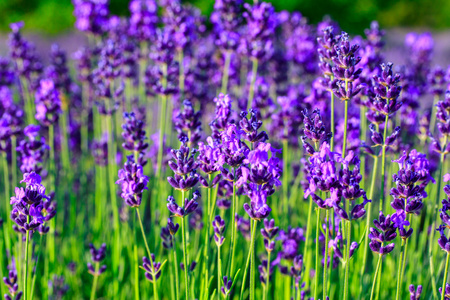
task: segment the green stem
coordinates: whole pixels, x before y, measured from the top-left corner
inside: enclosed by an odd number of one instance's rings
[[[227,94],[229,76],[229,72],[231,60],[231,53],[230,51],[226,51],[225,54],[225,59],[224,72],[222,77],[221,92],[223,94]]]
[[[439,96],[437,95],[435,95],[434,98],[433,105],[431,109],[431,118],[429,126],[429,130],[432,135],[435,131],[436,117],[436,104],[437,104],[439,100]]]
[[[346,249],[346,258],[345,267],[344,288],[344,298],[342,299],[347,300],[349,297],[349,278],[350,258],[350,250],[351,230],[351,221],[347,221],[347,228]],[[348,208],[350,208],[350,201],[348,201]]]
[[[253,226],[251,236],[251,252],[250,271],[250,300],[254,300],[255,298],[255,272],[254,267],[255,269],[255,257],[254,253],[255,243],[255,234],[257,225],[257,221],[255,220],[251,220],[252,223],[253,221]]]
[[[100,264],[99,262],[96,262],[95,267],[95,276],[94,274],[93,284],[91,289],[91,293],[90,300],[94,300],[95,298],[97,285],[98,281],[98,277],[99,277],[97,274],[99,270]]]
[[[305,253],[306,264],[305,273],[308,274],[311,266],[311,261],[309,258],[310,240],[312,225],[312,221],[313,201],[311,196],[309,196],[309,205],[307,221],[307,225],[306,232],[304,249],[303,253]],[[309,278],[309,276],[306,276],[306,286],[308,286]]]
[[[371,293],[370,300],[373,300],[374,293],[377,279],[379,271],[381,266],[382,260],[382,255],[380,254],[379,256],[377,265],[374,277]]]
[[[160,130],[159,135],[159,143],[157,161],[157,170],[156,174],[158,175],[158,179],[161,179],[162,169],[163,148],[164,140],[165,127],[167,104],[167,97],[164,93],[160,95],[161,99],[161,107],[160,122],[159,126]],[[162,86],[165,87],[167,86],[167,66],[168,65],[164,64],[162,65],[163,77]]]
[[[349,100],[345,101],[345,111],[344,128],[344,133],[342,149],[342,157],[345,158],[346,152],[347,140],[348,122],[348,101]]]
[[[405,241],[406,240],[402,239],[400,255],[399,259],[399,263],[397,277],[397,283],[396,296],[396,300],[399,300],[400,295],[401,279],[401,272],[403,263],[404,255],[404,247]]]
[[[155,278],[156,272],[155,273],[154,263],[152,257],[151,252],[149,248],[146,236],[144,230],[143,225],[138,207],[136,207],[136,211],[141,231],[144,241],[145,246],[147,251],[147,254],[151,263],[152,273],[153,284],[154,290],[154,298],[157,300],[159,299],[158,291],[156,281],[156,276]]]
[[[315,284],[314,295],[314,299],[318,299],[319,293],[319,268],[320,264],[319,249],[319,243],[320,223],[320,219],[321,209],[317,207],[316,211],[317,215],[316,224],[316,237],[315,258]]]
[[[247,108],[252,108],[253,101],[254,95],[255,84],[256,80],[258,65],[258,61],[256,58],[252,58],[252,73],[251,82],[249,90],[248,99],[248,104]]]
[[[90,111],[89,104],[89,84],[87,83],[83,83],[82,86],[82,119],[81,129],[82,145],[82,151],[83,155],[88,155],[89,147],[88,148],[88,143],[89,137],[88,139],[89,111]]]
[[[28,248],[29,242],[29,231],[26,231],[25,253],[25,262],[24,279],[23,292],[24,298],[22,299],[27,300],[28,298],[27,299],[28,292],[27,294],[28,288],[27,282],[28,276]],[[28,218],[27,222],[29,222],[29,218],[30,218],[28,215],[27,220]]]
[[[433,257],[431,256],[429,257],[430,263],[430,276],[432,281],[433,299],[437,299],[438,297],[438,293],[436,285],[436,280],[434,276],[434,266]]]
[[[176,298],[178,300],[179,298],[180,292],[179,285],[179,281],[178,266],[176,248],[175,238],[173,238],[173,248],[174,268],[175,276],[176,294],[175,292]]]
[[[15,187],[17,184],[17,153],[16,148],[17,142],[17,138],[14,134],[12,137],[11,135],[11,141],[12,157],[11,161],[12,179],[12,183],[11,185]]]
[[[210,232],[210,226],[211,222],[209,220],[209,215],[211,208],[211,197],[212,187],[210,186],[212,181],[212,175],[208,173],[208,181],[209,179],[208,185],[209,185],[207,193],[208,194],[207,203],[206,221],[205,247],[204,254],[204,259],[205,261],[203,265],[203,274],[205,274],[205,278],[204,279],[206,283],[205,291],[204,294],[208,300],[209,295],[209,252],[210,236],[209,238]]]
[[[186,234],[186,232],[185,217],[181,219],[182,230],[182,234],[183,252],[184,272],[185,274],[185,286],[186,300],[189,300],[189,287],[188,280],[189,282],[188,273],[188,267],[189,269],[187,254]],[[182,193],[182,198],[184,203],[184,190]]]
[[[403,261],[400,277],[400,284],[404,283],[403,282],[404,274],[406,265],[408,249],[408,242],[409,238],[408,237],[405,241],[405,245],[403,257]],[[412,225],[412,214],[409,214],[408,219],[411,227]],[[400,299],[402,295],[402,290],[400,288]],[[406,203],[406,200],[405,201]]]
[[[289,216],[288,187],[289,184],[288,177],[289,172],[288,163],[289,144],[287,138],[283,140],[283,173],[282,177],[283,203],[283,212],[285,216]],[[285,226],[287,226],[288,220],[288,218],[284,218],[283,217]],[[286,125],[285,130],[286,132],[287,127]]]
[[[220,251],[221,246],[218,246],[218,255],[217,260],[218,264],[217,273],[217,291],[217,299],[220,300],[220,295],[221,295],[220,291],[221,287],[221,269],[220,256],[221,258]]]
[[[119,220],[119,216],[117,202],[116,187],[115,180],[117,175],[116,166],[116,147],[113,129],[113,121],[111,115],[107,114],[105,117],[105,123],[106,131],[108,135],[108,141],[107,145],[108,149],[108,184],[112,210],[113,218],[114,240],[113,255],[112,253],[113,261],[113,268],[114,276],[113,287],[114,293],[118,293],[119,287],[118,277],[120,254],[121,242],[120,244]],[[108,102],[113,100],[106,100],[106,105],[108,110]]]
[[[230,274],[231,278],[234,274],[234,266],[235,262],[234,260],[235,254],[237,230],[235,217],[237,204],[236,189],[236,173],[234,168],[233,170],[234,177],[233,186],[233,191],[232,208],[232,212],[231,219],[232,223],[231,242],[231,247],[230,251],[231,257],[230,270]]]
[[[40,235],[39,244],[39,249],[36,261],[35,267],[35,271],[32,278],[32,284],[31,289],[30,298],[33,299],[34,292],[36,280],[37,276],[36,276],[38,268],[38,265],[39,263],[43,245],[42,246],[43,235]]]
[[[7,225],[3,226],[5,245],[6,245],[6,249],[10,254],[11,252],[11,244],[9,234],[9,228],[11,228],[11,221],[10,214],[11,210],[10,197],[11,197],[10,192],[9,168],[8,165],[7,156],[5,152],[3,152],[3,158],[2,160],[3,164],[4,186],[4,190],[5,194],[4,194],[6,213],[6,221]],[[12,150],[13,153],[16,150]]]
[[[330,149],[332,152],[334,148],[335,128],[335,106],[334,95],[333,91],[330,91],[331,113],[331,125],[330,123],[332,136],[331,138]],[[334,76],[331,76],[331,81],[335,80],[334,79]]]
[[[171,295],[171,299],[173,300],[177,299],[174,276],[174,268],[172,254],[171,256],[169,252],[168,257],[168,262],[170,266],[170,277]],[[173,240],[173,237],[172,238]]]
[[[445,298],[445,292],[446,286],[448,275],[449,266],[450,258],[450,253],[448,252],[447,252],[445,268],[444,277],[442,288],[441,300],[444,300]]]
[[[245,285],[247,277],[250,261],[251,256],[252,252],[252,245],[250,245],[249,251],[247,257],[245,268],[243,276],[240,295],[239,299],[242,300],[245,288]],[[250,222],[251,230],[252,233],[253,231],[253,222]]]
[[[360,141],[364,141],[366,140],[367,128],[367,119],[365,116],[366,108],[363,104],[360,107],[360,121],[361,125],[360,132]],[[360,167],[362,178],[361,183],[360,185],[362,189],[366,189],[366,155],[363,154],[361,158],[361,167]]]
[[[268,293],[269,295],[269,291],[270,273],[270,266],[271,254],[271,250],[270,252],[269,250],[268,255],[266,270],[266,281],[264,287],[264,292],[263,299],[266,300],[266,299],[268,300],[269,298]]]
[[[183,100],[184,95],[185,83],[184,64],[184,55],[182,47],[181,49],[178,49],[178,54],[179,72],[179,88],[180,94]]]
[[[382,158],[381,177],[381,196],[379,206],[379,210],[382,211],[385,198],[385,172],[386,156],[386,152],[387,144],[386,146],[387,130],[389,117],[386,114],[385,120],[385,124],[383,134]]]
[[[137,247],[137,239],[136,220],[136,214],[134,214],[133,225],[134,240],[133,251],[134,261],[135,265],[134,269],[135,273],[135,299],[138,300],[139,300],[140,296],[139,289],[139,265]]]
[[[329,211],[327,208],[326,212],[325,221],[326,228],[325,239],[325,250],[324,261],[323,280],[323,299],[326,299],[327,294],[327,290],[328,284],[327,286],[328,266],[328,255],[329,247],[328,249],[329,231]]]
[[[361,271],[361,278],[362,278],[365,272],[369,250],[368,251],[369,240],[368,236],[369,232],[369,228],[371,220],[372,205],[372,201],[367,204],[368,205],[367,209],[366,226],[366,230],[364,244],[364,250],[363,261]],[[376,181],[376,177],[378,169],[378,156],[375,156],[374,159],[373,170],[372,174],[370,190],[369,199],[372,200],[374,196],[375,185]],[[361,287],[360,291],[362,292],[363,285],[361,285]]]

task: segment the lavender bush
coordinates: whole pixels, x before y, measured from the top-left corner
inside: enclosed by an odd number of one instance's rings
[[[371,23],[363,36],[351,37],[328,17],[313,25],[300,12],[276,12],[271,3],[216,0],[209,20],[194,7],[177,1],[131,0],[129,18],[110,15],[108,0],[73,0],[76,27],[87,39],[76,53],[66,53],[63,45],[52,45],[48,59],[39,57],[33,44],[22,35],[23,22],[11,24],[9,52],[0,57],[0,168],[3,176],[0,208],[0,275],[3,279],[0,289],[5,299],[263,299],[408,299],[450,299],[448,276],[450,261],[450,186],[443,183],[449,181],[450,115],[450,69],[432,65],[433,41],[431,34],[408,33],[405,42],[406,65],[397,66],[386,59],[384,32],[376,21]]]

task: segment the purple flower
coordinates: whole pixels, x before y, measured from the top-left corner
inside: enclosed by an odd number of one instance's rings
[[[281,241],[282,249],[278,254],[280,258],[290,260],[294,259],[294,257],[298,255],[301,243],[305,241],[304,233],[304,229],[299,227],[300,228],[293,228],[289,227],[287,231],[280,230],[279,235],[280,236],[276,239]]]
[[[199,111],[195,112],[194,108],[192,104],[189,100],[183,100],[183,109],[180,109],[176,115],[174,110],[174,116],[173,121],[175,130],[177,130],[178,134],[178,139],[184,136],[188,137],[188,141],[190,145],[196,145],[202,137],[202,133],[201,112]]]
[[[105,259],[106,255],[106,244],[104,243],[97,249],[92,243],[90,245],[89,243],[89,248],[91,256],[91,260],[95,263],[100,263]],[[106,265],[104,265],[100,266],[98,270],[91,264],[93,263],[88,263],[87,265],[89,273],[94,276],[99,276],[106,271]]]
[[[226,276],[223,276],[223,283],[221,288],[221,292],[224,297],[224,298],[228,298],[228,296],[230,293],[232,289],[233,284],[232,283],[232,279],[230,279]]]
[[[278,227],[275,227],[275,223],[274,219],[273,219],[269,221],[268,219],[264,219],[264,228],[261,229],[261,233],[264,238],[264,245],[266,249],[266,251],[270,253],[271,252],[273,251],[275,247],[275,243],[274,239],[275,239],[278,233],[279,229]]]
[[[177,206],[179,205],[175,202],[175,198],[173,196],[169,196],[167,200],[167,207],[170,212],[175,216],[182,218],[191,214],[197,209],[198,205],[197,199],[198,200],[199,200],[201,196],[199,192],[195,191],[193,194],[193,198],[189,200],[188,198],[184,199],[184,205],[183,207]]]
[[[8,273],[6,277],[3,277],[3,281],[6,286],[8,290],[9,295],[5,294],[4,296],[6,300],[13,300],[11,299],[20,300],[22,297],[23,293],[22,291],[18,291],[19,286],[18,281],[17,271],[13,262],[11,265],[7,268],[9,269]]]
[[[169,166],[175,174],[173,177],[167,177],[168,182],[173,187],[178,190],[187,191],[193,188],[199,181],[199,175],[195,172],[198,165],[196,158],[195,160],[196,148],[191,151],[187,144],[187,137],[183,137],[179,140],[181,141],[180,149],[176,150],[172,149],[171,152],[172,160],[170,160],[168,164]]]
[[[242,177],[235,183],[239,186],[246,182],[247,178],[251,182],[259,185],[270,186],[280,186],[281,184],[279,178],[281,177],[282,171],[280,167],[280,161],[275,154],[281,152],[281,150],[275,149],[268,143],[259,143],[256,149],[249,152],[246,159],[242,162],[249,167],[241,166]]]
[[[224,238],[225,226],[225,222],[220,216],[216,216],[212,222],[214,233],[214,237],[217,247],[221,247],[223,245],[225,237]]]
[[[72,0],[74,7],[74,11],[73,13],[76,18],[75,27],[79,30],[83,32],[87,32],[96,35],[100,35],[107,31],[108,19],[109,15],[108,4],[108,0]]]
[[[150,259],[146,257],[143,257],[143,268],[145,272],[145,278],[151,282],[153,282],[159,279],[161,275],[161,263],[159,262],[155,262],[155,256],[152,252]]]
[[[427,66],[431,63],[432,54],[434,46],[434,42],[431,33],[427,32],[419,34],[412,32],[406,35],[405,40],[405,44],[410,52],[410,56],[408,56],[412,63],[420,69]]]
[[[263,60],[267,59],[271,56],[273,49],[273,42],[275,29],[277,25],[277,21],[275,11],[271,3],[260,2],[253,5],[246,3],[245,2],[244,7],[246,10],[243,15],[247,22],[247,25],[244,37],[240,40],[242,44],[240,48],[242,53],[258,60]]]
[[[134,157],[130,155],[125,163],[123,169],[120,169],[118,173],[120,179],[115,183],[121,185],[122,190],[121,197],[124,199],[126,204],[132,207],[139,207],[141,203],[142,199],[142,195],[143,191],[148,189],[149,178],[143,174],[143,167],[139,164],[134,161]]]
[[[24,24],[23,22],[9,24],[12,31],[9,35],[9,39],[10,55],[14,62],[16,71],[19,76],[27,79],[29,84],[31,84],[30,91],[35,91],[35,89],[38,84],[39,80],[37,80],[40,76],[42,74],[43,66],[36,52],[34,44],[24,39],[21,34],[20,31]]]
[[[61,108],[61,100],[59,92],[55,86],[54,82],[49,79],[44,79],[40,81],[40,85],[35,95],[36,111],[36,118],[42,125],[47,126],[55,125],[62,111]]]
[[[122,145],[123,148],[129,151],[142,152],[148,147],[148,143],[145,142],[146,138],[145,124],[142,120],[138,120],[133,112],[129,113],[124,112],[124,121],[125,121],[122,125],[122,131],[123,129],[122,136],[125,141]]]
[[[398,159],[392,161],[398,163],[400,168],[397,174],[393,174],[393,180],[397,186],[392,188],[390,193],[395,199],[391,202],[391,206],[398,211],[400,210],[404,210],[408,213],[413,213],[418,215],[423,205],[422,201],[427,195],[425,189],[430,181],[435,182],[430,173],[430,164],[425,155],[413,149],[410,153],[404,151],[403,155]]]
[[[442,290],[442,287],[439,288],[439,292],[442,296],[442,293],[444,293],[444,300],[449,300],[450,298],[450,284],[446,283],[445,284],[445,291]]]
[[[220,150],[220,146],[211,138],[213,137],[208,137],[206,140],[206,144],[202,142],[199,142],[199,146],[198,150],[199,154],[197,158],[199,164],[199,168],[206,174],[211,174],[216,172],[220,170],[220,167],[224,165],[225,161],[225,157]]]
[[[233,113],[232,106],[232,99],[228,96],[221,93],[213,100],[216,103],[215,114],[214,120],[211,122],[210,126],[213,133],[212,134],[213,139],[220,139],[220,132],[226,129],[228,125],[234,122],[231,118]]]
[[[72,79],[71,81],[69,70],[67,63],[67,57],[66,52],[61,49],[58,44],[54,44],[51,46],[50,59],[50,64],[46,70],[46,76],[54,82],[55,88],[64,93],[68,95],[71,91]]]
[[[260,220],[266,218],[269,214],[271,212],[271,208],[267,204],[267,191],[260,189],[256,188],[249,190],[248,195],[250,199],[250,204],[246,203],[243,206],[249,217],[256,220]]]
[[[131,36],[142,42],[154,39],[158,20],[158,15],[157,17],[158,10],[157,3],[153,0],[133,0],[129,2],[129,9],[131,14],[129,22],[130,22],[128,31]]]
[[[420,297],[422,293],[422,285],[418,285],[416,289],[412,283],[409,287],[410,296],[410,300],[420,300]]]
[[[396,244],[392,243],[385,245],[386,242],[390,242],[397,236],[396,227],[392,221],[390,215],[385,216],[380,210],[378,221],[376,218],[373,222],[376,228],[371,227],[370,230],[369,236],[370,241],[369,246],[373,252],[377,253],[381,255],[385,255],[389,253],[394,249],[395,245]]]
[[[336,52],[336,56],[332,56],[331,59],[335,66],[331,68],[335,79],[333,86],[333,93],[343,101],[347,101],[356,96],[361,90],[363,86],[356,81],[363,70],[357,66],[361,60],[361,57],[356,56],[360,46],[357,44],[351,45],[349,35],[343,31],[339,38],[338,43],[334,45],[334,49]]]
[[[46,189],[41,183],[41,177],[32,171],[31,173],[25,173],[21,183],[26,183],[26,187],[15,188],[15,196],[11,197],[10,203],[13,207],[11,213],[11,218],[16,224],[20,232],[25,233],[29,231],[33,231],[42,225],[40,232],[44,234],[49,230],[43,226],[44,222],[49,220],[54,217],[56,210],[55,203],[52,203],[50,198],[46,194]],[[46,208],[50,209],[47,211],[44,209]]]
[[[225,131],[221,132],[221,136],[222,144],[221,149],[224,156],[224,162],[230,166],[236,168],[242,164],[246,158],[250,150],[246,144],[240,139],[244,133],[236,124],[231,124],[227,126]]]

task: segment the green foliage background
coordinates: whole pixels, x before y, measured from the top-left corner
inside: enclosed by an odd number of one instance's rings
[[[446,0],[323,0],[270,0],[278,10],[300,11],[313,22],[321,20],[323,15],[327,14],[339,22],[343,29],[352,33],[361,33],[374,18],[379,21],[384,28],[400,26],[413,27],[424,27],[438,29],[450,28],[450,1]],[[0,31],[9,31],[8,23],[24,20],[26,24],[26,30],[39,32],[54,35],[72,29],[74,20],[72,13],[73,8],[70,0],[0,0]],[[111,13],[125,16],[128,12],[128,0],[110,0]],[[214,0],[191,0],[190,2],[201,9],[204,14],[208,14],[212,11]]]

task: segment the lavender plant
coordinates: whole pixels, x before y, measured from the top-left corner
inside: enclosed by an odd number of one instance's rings
[[[442,187],[448,199],[447,174],[450,126],[450,73],[445,66],[434,66],[434,42],[431,33],[407,33],[401,61],[390,52],[393,45],[378,22],[372,22],[362,36],[350,36],[328,16],[316,25],[300,12],[278,12],[271,3],[216,0],[209,20],[195,7],[182,1],[130,0],[128,16],[111,15],[115,4],[105,0],[73,0],[75,27],[82,38],[74,55],[65,41],[43,52],[28,40],[28,27],[22,22],[11,24],[7,53],[0,53],[0,113],[1,193],[5,200],[0,202],[0,276],[5,278],[0,288],[6,299],[181,299],[365,299],[450,298],[449,274],[448,200],[441,197]],[[84,249],[88,242],[105,243],[101,248],[89,247],[92,256],[87,271],[81,267],[87,259]]]

